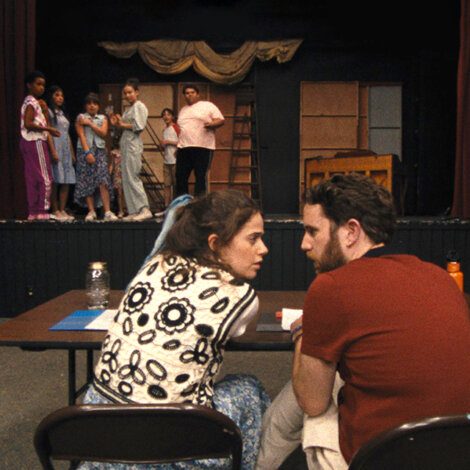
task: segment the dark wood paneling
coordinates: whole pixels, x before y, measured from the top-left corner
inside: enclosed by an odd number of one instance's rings
[[[75,222],[70,224],[13,222],[3,222],[0,227],[0,247],[2,255],[0,270],[0,317],[10,317],[72,289],[84,289],[84,279],[87,265],[90,261],[101,260],[108,262],[112,289],[124,289],[135,274],[152,247],[160,229],[160,225],[153,221],[136,224],[128,223],[91,223]],[[284,220],[268,218],[265,225],[265,242],[270,251],[257,278],[252,283],[257,290],[306,290],[314,277],[312,264],[300,250],[303,228],[300,220],[294,219]],[[444,267],[449,249],[456,249],[462,258],[462,272],[470,274],[470,221],[434,219],[406,219],[400,219],[390,251],[414,254],[425,260]],[[469,287],[470,280],[466,280]]]

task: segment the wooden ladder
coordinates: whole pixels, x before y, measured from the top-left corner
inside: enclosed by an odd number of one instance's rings
[[[256,201],[262,210],[262,192],[260,175],[258,135],[255,95],[253,84],[247,83],[240,86],[236,91],[233,129],[232,146],[229,171],[229,182],[228,187],[233,188],[249,185],[251,198]],[[244,180],[241,181],[236,177],[241,173],[249,174],[249,183]],[[245,145],[249,139],[249,146]]]
[[[163,156],[162,146],[157,134],[150,124],[147,121],[146,129],[152,140],[152,144],[144,145],[144,151],[142,155],[142,168],[140,174],[145,190],[150,200],[153,204],[155,210],[160,211],[165,208],[165,203],[163,193],[164,185],[158,178],[145,156],[145,151],[158,151]]]

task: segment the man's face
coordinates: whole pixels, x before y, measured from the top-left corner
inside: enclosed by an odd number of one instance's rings
[[[303,220],[305,231],[300,248],[306,253],[307,257],[313,261],[316,273],[327,272],[342,266],[348,262],[342,249],[338,234],[338,228],[324,214],[322,207],[317,204],[312,205],[305,205],[303,213]]]
[[[199,93],[194,89],[189,87],[185,89],[184,94],[185,99],[187,104],[191,105],[195,103],[199,100]]]

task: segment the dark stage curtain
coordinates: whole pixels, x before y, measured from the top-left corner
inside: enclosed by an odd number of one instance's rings
[[[23,164],[19,149],[20,108],[24,97],[24,76],[34,67],[36,25],[35,21],[36,9],[36,0],[0,0],[0,167],[0,218],[24,218],[26,214],[26,194],[23,170]]]
[[[454,195],[452,215],[456,217],[470,218],[470,0],[461,0],[460,35],[460,43],[459,60],[457,80],[457,121],[455,178]]]

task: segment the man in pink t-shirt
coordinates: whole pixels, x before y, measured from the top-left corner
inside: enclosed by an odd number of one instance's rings
[[[183,92],[187,105],[180,110],[177,123],[181,130],[178,142],[178,148],[176,168],[176,196],[188,193],[188,180],[193,169],[195,176],[195,195],[202,195],[206,193],[206,176],[212,157],[212,153],[215,149],[215,130],[224,124],[224,117],[218,108],[212,102],[200,100],[199,89],[194,85],[184,85]]]

